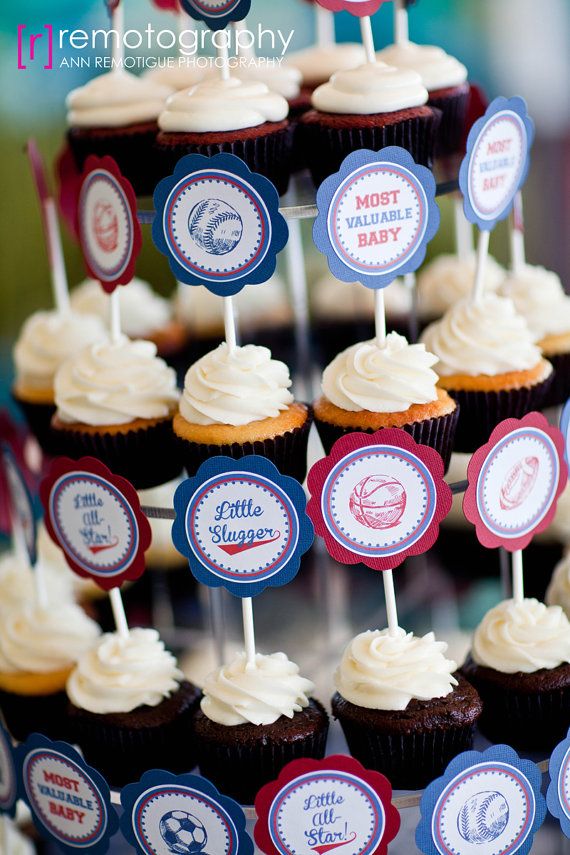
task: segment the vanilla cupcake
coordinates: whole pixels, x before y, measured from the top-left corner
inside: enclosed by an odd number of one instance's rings
[[[117,342],[108,340],[87,347],[61,366],[55,377],[55,400],[57,408],[52,424],[60,448],[75,459],[88,454],[97,457],[115,473],[124,476],[140,489],[158,485],[179,475],[181,466],[177,458],[172,431],[172,419],[177,407],[179,397],[174,370],[156,355],[156,346],[148,341],[132,341],[122,335]]]
[[[315,422],[326,453],[330,451],[335,441],[345,434],[357,431],[372,433],[383,428],[401,428],[412,435],[416,441],[435,448],[442,457],[447,468],[453,447],[453,441],[458,415],[458,407],[446,391],[437,387],[438,377],[434,369],[438,359],[421,344],[409,344],[405,338],[396,333],[388,333],[383,348],[374,340],[356,344],[339,354],[324,371],[322,379],[322,395],[314,404]]]
[[[268,348],[252,345],[231,349],[225,342],[191,366],[186,375],[179,410],[174,419],[174,432],[178,438],[180,454],[189,475],[194,475],[201,463],[215,455],[225,455],[237,459],[250,454],[259,454],[271,460],[283,474],[289,475],[301,482],[305,479],[308,435],[311,422],[310,407],[295,401],[290,391],[291,381],[287,365],[273,359]]]
[[[475,281],[476,267],[476,254],[473,252],[463,259],[454,254],[440,254],[422,268],[417,277],[418,307],[422,322],[428,323],[439,318],[459,300],[468,297],[472,294]],[[507,271],[490,255],[485,263],[484,284],[484,293],[495,293],[504,279]]]
[[[540,409],[552,378],[552,365],[543,358],[523,317],[517,313],[511,300],[492,294],[486,294],[480,300],[462,299],[446,312],[441,320],[428,326],[421,337],[427,349],[438,357],[439,387],[449,393],[461,407],[455,442],[455,450],[464,452],[473,451],[487,441],[494,427],[503,420],[510,417],[518,418],[535,409]]]

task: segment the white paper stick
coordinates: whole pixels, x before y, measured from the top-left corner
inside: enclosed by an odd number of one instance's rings
[[[43,203],[50,261],[50,269],[54,301],[57,311],[64,316],[69,313],[69,291],[57,211],[54,200],[49,196]]]
[[[220,61],[221,59],[220,74],[222,80],[230,80],[229,53],[227,40],[224,39],[220,47],[217,48],[217,56]]]
[[[382,571],[384,587],[387,618],[389,633],[392,637],[396,634],[399,626],[393,576],[393,570]]]
[[[404,2],[404,0],[394,0],[394,42],[399,45],[405,44],[409,42],[409,25],[408,12]]]
[[[522,550],[517,550],[512,553],[512,588],[514,601],[518,604],[522,603],[524,596],[523,554]]]
[[[116,39],[113,39],[113,48],[112,52],[113,68],[114,72],[122,69],[124,58],[124,11],[123,2],[119,2],[117,6],[113,11],[112,15],[111,26],[112,30],[116,31],[117,35]]]
[[[179,35],[187,31],[195,32],[197,28],[197,22],[180,8],[177,17]],[[179,54],[182,50],[182,44],[179,42]]]
[[[121,326],[121,317],[119,291],[117,286],[110,296],[109,305],[109,325],[112,342],[117,343],[120,339],[122,335]]]
[[[473,229],[472,225],[467,219],[464,212],[463,203],[463,197],[459,195],[455,195],[453,200],[454,206],[455,235],[456,249],[457,254],[461,260],[465,260],[474,252],[473,233]]]
[[[319,47],[326,48],[334,45],[336,40],[335,31],[334,13],[316,4],[316,40]]]
[[[481,230],[479,234],[477,249],[476,272],[475,280],[472,297],[474,302],[479,302],[482,298],[484,294],[485,272],[488,255],[490,234],[489,230]]]
[[[247,22],[245,18],[244,20],[233,23],[233,27],[236,34],[236,53],[239,57],[243,57],[247,59],[254,60],[256,59],[256,52],[253,44],[246,46],[241,44],[239,38],[239,34],[247,30]]]
[[[289,239],[285,248],[285,254],[287,274],[287,282],[292,302],[295,327],[296,360],[298,373],[301,378],[303,387],[298,396],[303,400],[313,400],[311,361],[310,334],[309,302],[305,260],[303,249],[301,221],[292,219],[288,224],[289,230]]]
[[[249,668],[256,668],[256,656],[255,631],[253,613],[253,603],[252,598],[243,598],[242,603],[243,626],[247,666]]]
[[[384,291],[381,287],[375,290],[374,297],[375,321],[375,333],[377,345],[382,348],[385,346],[386,340],[386,323],[385,306]]]
[[[524,227],[523,205],[521,192],[516,194],[514,201],[512,213],[509,222],[511,249],[511,269],[516,274],[520,272],[524,267],[526,263]]]
[[[370,63],[376,63],[376,57],[371,19],[368,15],[361,18],[361,34],[363,45],[365,49],[367,62]]]
[[[109,595],[114,619],[117,631],[120,637],[124,639],[129,638],[129,630],[123,602],[121,592],[119,587],[115,587],[110,590]]]
[[[237,343],[237,338],[236,325],[233,301],[233,297],[229,296],[223,298],[224,302],[224,316],[225,338],[230,352],[236,349]]]

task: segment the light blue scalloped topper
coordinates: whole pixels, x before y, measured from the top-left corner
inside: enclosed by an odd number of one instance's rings
[[[442,776],[430,784],[424,792],[420,803],[421,819],[416,831],[416,844],[424,855],[525,855],[531,850],[534,835],[543,823],[546,815],[546,802],[541,793],[541,774],[536,764],[520,758],[514,750],[506,745],[495,745],[483,752],[473,751],[464,752],[453,759]]]
[[[530,160],[530,150],[534,136],[534,124],[528,115],[526,103],[521,97],[505,98],[501,96],[492,101],[484,115],[474,123],[468,137],[466,154],[461,165],[459,179],[460,188],[464,198],[464,209],[467,219],[483,230],[492,230],[497,222],[507,217],[511,209],[515,195],[522,187],[527,177]]]
[[[225,28],[229,23],[243,20],[249,13],[251,5],[251,0],[180,0],[181,5],[185,12],[196,20],[204,22],[211,30],[219,30]]]
[[[570,837],[570,728],[566,737],[554,750],[550,759],[549,766],[550,781],[546,797],[548,809],[552,815],[560,821],[561,828],[566,837]]]
[[[318,215],[314,223],[313,236],[317,248],[327,257],[329,268],[336,278],[349,282],[357,281],[370,288],[377,289],[387,287],[396,277],[416,271],[424,260],[427,245],[437,232],[440,220],[439,210],[435,201],[436,183],[430,170],[415,163],[411,155],[403,148],[391,146],[376,152],[363,149],[348,155],[337,172],[322,183],[317,194]]]
[[[261,456],[251,455],[237,460],[223,456],[214,457],[202,464],[195,477],[186,480],[178,488],[174,497],[176,516],[172,531],[173,542],[180,553],[188,558],[191,571],[198,581],[209,587],[223,587],[238,597],[253,597],[268,587],[277,587],[289,583],[298,571],[301,557],[310,547],[314,536],[313,527],[306,513],[306,496],[300,484],[293,478],[281,475],[271,462]]]

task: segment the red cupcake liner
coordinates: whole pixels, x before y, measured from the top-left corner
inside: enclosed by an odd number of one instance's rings
[[[470,87],[466,83],[463,87],[459,87],[449,90],[441,90],[441,96],[437,91],[430,94],[428,105],[441,111],[442,116],[437,137],[436,157],[445,157],[460,152],[462,148],[463,134],[466,121],[470,95]]]

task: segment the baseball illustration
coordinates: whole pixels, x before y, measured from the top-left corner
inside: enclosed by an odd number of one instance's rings
[[[379,474],[368,476],[362,479],[353,489],[349,501],[349,509],[356,520],[366,527],[374,529],[388,529],[397,526],[405,512],[407,497],[404,488],[400,482],[393,477]]]
[[[243,232],[243,222],[238,212],[223,200],[217,199],[204,199],[196,204],[191,210],[188,220],[189,233],[194,242],[203,250],[209,254],[217,256],[224,255],[232,251],[240,242]]]
[[[506,827],[509,819],[509,809],[506,799],[497,791],[483,791],[471,797],[463,806],[459,812],[457,822],[459,833],[466,842],[474,844],[481,844],[493,842],[502,834]]]
[[[536,482],[539,470],[539,460],[534,456],[524,458],[515,463],[508,473],[501,488],[500,495],[500,507],[504,510],[513,510],[520,506],[529,496]]]
[[[95,204],[93,213],[94,219],[94,233],[98,246],[105,252],[109,253],[116,250],[118,243],[118,234],[119,228],[118,219],[111,204],[100,200]]]

